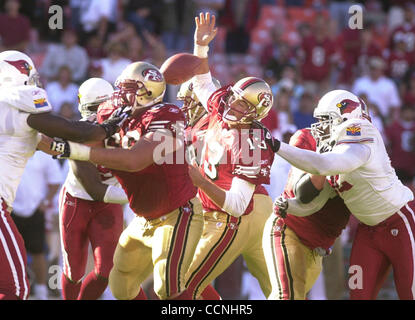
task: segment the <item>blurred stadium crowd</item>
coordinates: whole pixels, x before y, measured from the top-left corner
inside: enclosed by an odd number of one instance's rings
[[[112,83],[124,68],[133,61],[145,60],[159,67],[172,54],[183,51],[193,52],[194,16],[203,11],[209,11],[217,17],[219,30],[210,52],[210,63],[213,74],[223,85],[246,76],[263,77],[272,87],[275,104],[268,117],[263,121],[277,137],[286,141],[299,128],[308,127],[313,121],[313,110],[322,94],[335,88],[345,88],[364,98],[369,107],[372,120],[382,133],[388,148],[392,163],[401,181],[415,189],[415,6],[414,1],[387,1],[369,0],[363,2],[363,29],[349,29],[348,23],[351,16],[348,12],[354,1],[307,0],[38,0],[32,1],[0,0],[0,51],[13,49],[25,52],[34,60],[55,112],[68,118],[79,119],[77,91],[80,84],[89,77],[101,77]],[[38,209],[46,213],[47,257],[54,264],[59,260],[56,195],[59,185],[53,177],[60,175],[63,184],[68,166],[62,162],[45,167],[45,175],[39,175],[37,183],[46,185],[44,195],[55,199],[46,207],[20,209],[31,214]],[[338,255],[333,264],[325,266],[325,280],[318,281],[321,290],[313,291],[316,298],[341,299],[345,297],[347,271],[345,264],[348,244],[353,240],[353,220],[339,244]],[[230,269],[217,280],[215,286],[224,299],[261,299],[239,259]],[[290,165],[277,156],[272,169],[272,184],[268,188],[271,198],[276,198],[283,190]],[[51,15],[48,11],[53,4],[63,7],[63,29],[50,30],[48,22]],[[178,87],[169,85],[165,99],[174,102]],[[25,170],[43,170],[35,165]],[[40,272],[46,273],[43,265]],[[23,195],[23,202],[29,198]]]

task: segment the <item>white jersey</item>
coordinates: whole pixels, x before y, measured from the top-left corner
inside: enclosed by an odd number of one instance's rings
[[[344,200],[346,205],[353,215],[364,224],[372,226],[377,224],[383,221],[396,212],[408,202],[413,200],[413,193],[401,183],[393,169],[382,138],[378,130],[368,120],[362,119],[351,119],[338,126],[335,130],[334,138],[336,139],[337,143],[333,150],[338,146],[347,143],[360,143],[364,144],[370,148],[370,156],[366,163],[355,170],[335,176],[330,177],[330,183]]]
[[[74,197],[87,200],[93,201],[92,197],[88,194],[81,183],[77,178],[74,173],[71,166],[69,166],[69,171],[66,179],[64,185],[64,187],[69,194]],[[112,174],[109,170],[101,166],[97,166],[101,179],[102,183],[122,188],[121,187],[118,181]]]
[[[33,155],[40,140],[40,136],[37,131],[31,128],[27,123],[27,119],[30,114],[48,112],[52,109],[48,101],[46,93],[43,89],[32,86],[18,86],[16,87],[0,87],[0,197],[11,207],[14,200],[19,183],[28,159]]]

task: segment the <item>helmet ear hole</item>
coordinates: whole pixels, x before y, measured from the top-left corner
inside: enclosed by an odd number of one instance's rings
[[[152,91],[147,91],[147,95],[150,96],[152,95]]]

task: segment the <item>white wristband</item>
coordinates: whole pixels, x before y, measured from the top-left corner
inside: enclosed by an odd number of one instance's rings
[[[103,200],[105,203],[109,203],[126,204],[129,202],[126,194],[122,188],[114,186],[109,185],[104,196]]]
[[[89,161],[91,148],[88,146],[77,143],[72,142],[68,142],[70,147],[70,154],[69,159],[83,161]]]
[[[194,52],[193,54],[198,57],[203,59],[208,57],[209,46],[202,46],[195,44],[194,47]]]

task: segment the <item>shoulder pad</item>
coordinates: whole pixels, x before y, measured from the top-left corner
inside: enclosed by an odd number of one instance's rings
[[[110,99],[106,101],[99,105],[97,112],[97,119],[98,123],[101,123],[108,119],[114,111],[116,109],[112,103],[112,99]]]
[[[303,149],[314,151],[316,150],[316,142],[311,133],[310,129],[305,128],[297,131],[294,134],[290,139],[289,144],[297,147]]]
[[[334,130],[334,134],[331,138],[336,141],[336,145],[347,143],[373,143],[375,139],[376,135],[376,129],[371,122],[365,119],[350,119],[337,126]]]
[[[52,111],[52,108],[48,100],[46,92],[44,89],[33,86],[21,86],[10,88],[5,88],[1,90],[0,98],[0,102],[7,104],[11,107],[19,110],[25,112],[34,114],[48,112]]]
[[[184,121],[185,117],[184,114],[181,109],[177,106],[173,104],[167,103],[160,103],[153,106],[148,110],[147,110],[143,116],[143,118],[147,119],[147,121],[152,121],[156,119],[171,120],[180,121],[180,120]]]

